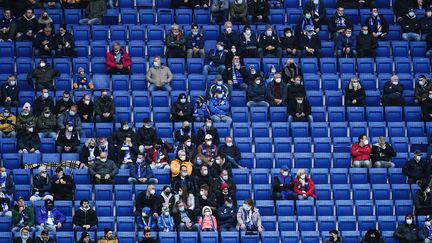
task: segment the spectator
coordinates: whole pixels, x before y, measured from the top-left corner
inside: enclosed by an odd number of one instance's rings
[[[181,170],[181,166],[185,165],[187,168],[188,175],[191,175],[192,173],[192,163],[188,160],[187,159],[185,151],[180,150],[180,151],[177,152],[177,155],[175,160],[171,161],[171,172],[172,178],[180,174]]]
[[[20,89],[18,85],[17,84],[16,77],[13,75],[9,75],[9,76],[6,82],[1,85],[0,100],[0,104],[3,106],[11,106],[15,107],[18,106],[18,102]]]
[[[21,196],[19,196],[16,201],[16,204],[13,206],[12,211],[12,231],[14,235],[16,235],[23,229],[27,230],[28,231],[29,231],[31,235],[35,231],[34,224],[34,212],[33,208],[29,207],[26,206],[24,198]]]
[[[403,223],[399,223],[397,228],[393,235],[395,237],[394,238],[398,239],[400,243],[408,243],[421,242],[419,238],[419,229],[417,225],[413,223],[413,217],[410,213],[405,216],[405,222]]]
[[[94,25],[101,24],[103,16],[107,13],[107,5],[105,0],[94,0],[90,1],[85,9],[85,14],[86,18],[81,19],[79,22],[80,25]]]
[[[112,134],[110,139],[116,148],[117,147],[121,146],[123,142],[126,137],[129,137],[132,141],[133,142],[136,135],[134,129],[129,126],[128,121],[124,120],[122,120],[120,124],[122,126]]]
[[[247,93],[247,99],[248,101],[246,105],[249,107],[256,106],[264,106],[268,107],[269,105],[265,100],[266,91],[266,87],[264,82],[262,82],[262,78],[260,77],[256,77],[253,83],[248,86]]]
[[[253,58],[257,57],[258,42],[255,33],[252,33],[251,27],[249,25],[245,25],[242,33],[240,36],[239,47],[241,56],[244,58]]]
[[[77,242],[80,243],[92,243],[92,241],[90,239],[90,235],[87,231],[83,231],[81,234],[81,237],[79,241]]]
[[[156,130],[152,127],[150,119],[144,117],[143,122],[143,127],[138,130],[136,139],[135,140],[136,143],[139,147],[140,152],[144,152],[146,150],[150,149],[157,140],[157,137]]]
[[[85,73],[85,72],[84,68],[80,67],[78,68],[78,72],[74,80],[74,81],[73,85],[74,89],[86,90],[87,89],[93,90],[94,88],[93,82],[90,79],[89,75]]]
[[[25,10],[25,14],[17,19],[16,24],[17,28],[16,29],[16,39],[17,41],[21,41],[25,40],[32,41],[39,30],[39,25],[38,21],[34,16],[32,8],[29,8]]]
[[[100,152],[105,152],[109,155],[107,156],[108,160],[115,160],[115,152],[116,152],[112,143],[107,140],[107,138],[103,137],[99,137],[98,140],[98,148]]]
[[[266,97],[267,101],[270,105],[271,106],[287,106],[287,88],[286,84],[281,82],[282,81],[280,73],[276,73],[274,76],[273,81],[268,85],[266,93]]]
[[[215,159],[215,163],[212,167],[216,170],[216,179],[220,177],[219,175],[225,170],[226,170],[229,175],[229,177],[232,177],[232,166],[230,162],[225,159],[225,157],[219,154]]]
[[[326,7],[324,1],[320,0],[309,0],[311,1],[307,2],[304,8],[304,10],[310,12],[312,15],[313,20],[315,24],[323,25],[327,24],[326,9]]]
[[[34,242],[33,238],[30,237],[30,233],[28,229],[26,228],[22,228],[19,233],[20,233],[19,237],[15,238],[14,237],[13,243],[34,243]]]
[[[275,176],[274,175],[273,186],[273,199],[276,200],[295,200],[296,198],[296,194],[294,194],[293,189],[293,184],[289,175],[288,167],[286,166],[282,166],[280,170],[280,173]]]
[[[209,64],[205,65],[203,71],[203,75],[205,76],[205,80],[208,80],[208,74],[211,72],[216,72],[221,75],[225,68],[225,64],[224,66],[226,55],[227,55],[225,50],[224,52],[224,43],[222,42],[217,42],[216,47],[216,49],[211,49],[208,55]]]
[[[199,144],[197,149],[198,155],[199,157],[204,156],[210,158],[214,160],[218,155],[218,150],[217,145],[213,143],[213,140],[215,140],[210,133],[205,136],[205,143]]]
[[[184,150],[188,159],[191,160],[196,157],[197,152],[196,148],[195,143],[192,143],[192,138],[188,136],[186,137],[182,137],[182,140],[181,138],[180,143],[177,148],[177,151],[182,150]]]
[[[427,161],[422,158],[422,153],[418,150],[417,149],[414,153],[414,158],[407,161],[403,168],[403,174],[408,177],[408,183],[411,184],[417,183],[417,181],[424,179],[428,179],[429,175],[427,174],[428,172],[427,166]]]
[[[38,134],[35,132],[34,127],[34,122],[30,121],[28,121],[25,126],[26,126],[26,130],[21,133],[18,134],[18,145],[19,153],[41,153],[39,152],[40,144],[40,140]]]
[[[196,99],[194,106],[194,111],[193,113],[194,121],[201,122],[202,122],[207,119],[210,119],[210,112],[208,107],[204,99],[204,97],[200,96]]]
[[[368,26],[366,25],[361,27],[361,32],[357,37],[357,51],[358,55],[356,55],[360,58],[367,57],[372,58],[376,57],[376,50],[378,47],[377,39],[370,33],[369,34]]]
[[[75,211],[75,213],[73,217],[73,224],[75,225],[74,230],[80,231],[84,230],[85,231],[96,231],[97,229],[98,222],[98,218],[95,211],[90,207],[88,199],[84,199],[80,200],[80,205],[79,209]]]
[[[404,101],[403,94],[404,89],[403,85],[399,83],[399,79],[397,75],[393,75],[389,81],[385,83],[384,88],[383,94],[381,98],[383,106],[402,106],[404,105]]]
[[[54,202],[50,199],[48,199],[44,201],[44,206],[36,210],[36,227],[38,231],[36,235],[40,234],[44,235],[48,235],[48,232],[52,232],[53,235],[55,235],[57,230],[61,229],[66,220],[65,216],[56,208],[54,206]]]
[[[150,208],[150,211],[149,215],[153,215],[154,217],[158,217],[158,210],[159,202],[158,198],[155,193],[155,185],[151,184],[149,184],[146,189],[145,191],[140,192],[136,198],[136,203],[135,201],[136,207],[136,215],[141,215],[143,209],[146,207]]]
[[[70,108],[74,103],[70,96],[70,92],[68,91],[64,91],[63,93],[63,97],[56,102],[55,110],[55,114],[60,114],[67,110],[71,109]]]
[[[0,138],[15,138],[16,136],[16,117],[11,113],[11,109],[8,107],[3,108],[3,113],[0,114]]]
[[[306,31],[306,26],[308,26],[309,25],[314,27],[314,31],[317,33],[319,32],[320,28],[320,27],[319,23],[314,22],[313,18],[312,17],[312,13],[308,10],[305,9],[303,12],[303,15],[298,21],[295,28],[295,35],[300,36],[300,34]]]
[[[173,76],[169,68],[161,64],[161,59],[159,56],[155,56],[153,60],[153,66],[149,68],[149,69],[146,75],[146,78],[150,85],[149,85],[148,89],[150,92],[158,90],[169,91],[173,90],[172,89],[170,85],[170,84],[173,78]]]
[[[271,25],[266,25],[265,30],[264,32],[259,35],[258,40],[259,47],[258,52],[260,58],[267,57],[276,57],[280,58],[282,53],[282,50],[279,45],[279,37],[278,37],[276,32],[274,31],[273,30]]]
[[[259,211],[255,206],[253,200],[249,199],[246,199],[243,204],[239,209],[237,215],[237,229],[241,231],[257,231],[261,234],[264,230],[262,223],[261,218]]]
[[[6,168],[4,167],[0,167],[0,217],[3,216],[8,217],[12,217],[12,213],[9,207],[10,207],[10,203],[14,189],[14,183],[13,183],[11,175],[6,172]]]
[[[219,227],[219,231],[236,231],[236,219],[237,211],[236,207],[233,206],[233,202],[232,199],[228,199],[222,206],[217,209],[218,213]]]
[[[184,166],[182,169],[186,175],[184,178],[190,179],[185,181],[187,186],[183,186],[179,187],[176,191],[179,192],[174,196],[175,204],[180,201],[184,204],[186,208],[190,210],[194,210],[195,208],[195,197],[193,193],[188,191],[188,187],[192,188],[193,190],[193,186],[189,176],[187,176],[186,167]],[[179,185],[179,183],[173,182],[177,184],[174,185]],[[177,177],[180,178],[180,175]]]
[[[169,185],[165,185],[162,189],[162,191],[159,197],[159,208],[161,209],[161,213],[165,207],[166,208],[170,211],[173,209],[175,200],[174,196],[174,192],[173,194],[171,188]]]
[[[299,38],[300,44],[299,48],[301,51],[301,56],[304,57],[311,57],[309,56],[316,57],[320,57],[321,55],[321,42],[320,38],[314,31],[313,26],[307,26],[305,31]]]
[[[10,9],[4,9],[3,16],[3,17],[0,21],[0,40],[7,41],[11,41],[14,39],[14,35],[16,28],[16,23],[15,25],[16,20],[15,16],[13,16]]]
[[[131,59],[127,51],[123,48],[121,46],[119,42],[115,42],[113,45],[112,49],[106,54],[106,68],[108,73],[112,75],[115,74],[129,74],[131,69],[131,63],[132,65]]]
[[[257,23],[269,23],[270,21],[269,17],[270,13],[270,7],[268,1],[262,0],[254,0],[256,1],[251,1],[248,6],[248,11],[250,16],[251,14],[252,18],[252,22]]]
[[[289,58],[287,61],[285,66],[281,69],[282,79],[284,83],[289,84],[293,84],[295,83],[294,80],[296,76],[300,76],[300,80],[302,75],[302,70],[300,66],[301,65],[296,64],[294,60],[295,59]]]
[[[57,136],[56,143],[56,149],[58,153],[79,153],[80,149],[79,145],[80,143],[80,137],[78,132],[74,127],[72,122],[68,122],[65,128],[60,130]]]
[[[183,231],[197,231],[199,230],[199,226],[196,222],[196,217],[194,211],[190,210],[191,209],[186,209],[184,204],[181,200],[176,203],[176,208],[173,212],[173,216],[174,220],[177,230],[178,231],[182,232]]]
[[[342,243],[342,240],[340,236],[339,237],[339,232],[336,230],[330,230],[329,233],[329,239],[328,243]]]
[[[422,34],[421,38],[424,42],[426,40],[428,35],[432,33],[432,9],[430,6],[425,12],[425,17],[420,20],[421,28],[421,32]]]
[[[176,141],[181,143],[183,141],[187,141],[185,140],[191,139],[193,143],[196,143],[196,138],[194,130],[191,127],[189,121],[183,121],[182,123],[182,127],[176,130],[174,136]]]
[[[102,90],[101,93],[100,97],[97,98],[95,104],[95,110],[96,120],[100,122],[111,122],[115,121],[115,105],[112,97],[109,95],[107,90]]]
[[[315,188],[314,182],[313,181],[310,177],[306,175],[306,173],[304,169],[299,169],[293,182],[293,188],[294,194],[296,194],[298,198],[296,199],[301,200],[312,200],[316,199]]]
[[[432,121],[432,90],[430,89],[429,89],[427,98],[421,102],[421,106],[422,112],[423,120],[428,121]]]
[[[285,29],[284,27],[283,35],[279,37],[281,49],[282,49],[282,53],[284,57],[296,57],[299,55],[298,48],[299,44],[298,42],[297,35],[294,36],[294,34],[291,28],[287,27]]]
[[[121,145],[117,147],[117,158],[115,161],[120,169],[127,169],[129,170],[134,166],[132,162],[136,161],[137,155],[139,153],[139,149],[135,146],[132,143],[131,137],[126,136],[123,141]]]
[[[205,58],[204,43],[204,36],[200,33],[198,24],[192,24],[192,29],[190,33],[187,37],[186,42],[187,54],[187,58],[193,58],[198,57],[203,59]],[[219,1],[221,0],[215,0],[213,3],[212,7],[213,9],[213,5],[224,4],[225,0]]]
[[[379,231],[375,229],[369,229],[366,233],[365,237],[364,237],[360,243],[384,243],[384,241],[381,237],[381,235]]]
[[[40,16],[38,20],[39,26],[40,24],[40,29],[42,29],[42,30],[46,27],[50,27],[52,29],[54,28],[54,24],[52,18],[51,18],[46,10],[44,10]]]
[[[425,219],[425,223],[423,227],[419,229],[419,236],[420,240],[423,240],[428,243],[432,241],[432,236],[430,232],[432,231],[431,223],[432,219],[432,216],[428,215]]]
[[[53,38],[53,45],[52,47],[55,52],[56,57],[75,57],[76,55],[75,47],[75,43],[73,35],[69,32],[68,33],[66,25],[61,25],[59,29],[59,32],[54,35]]]
[[[51,91],[55,89],[54,84],[54,78],[60,76],[60,72],[51,68],[47,63],[46,59],[42,58],[40,61],[39,66],[32,71],[27,75],[27,80],[30,85],[34,85],[35,89],[39,90],[46,89],[51,90]],[[34,84],[33,82],[34,79]]]
[[[104,236],[98,240],[98,243],[118,243],[118,240],[113,233],[113,231],[109,228],[105,228],[104,231]],[[97,1],[99,0],[95,0]]]
[[[23,105],[23,109],[17,118],[17,126],[16,128],[18,135],[26,131],[26,125],[28,121],[35,123],[36,121],[36,117],[34,116],[33,115],[31,111],[31,105],[27,102]]]
[[[402,17],[402,19],[400,22],[402,33],[402,39],[406,41],[420,41],[421,37],[420,32],[421,28],[421,24],[419,19],[417,19],[414,9],[410,9],[406,15]]]
[[[415,202],[415,215],[429,215],[432,209],[432,195],[428,181],[424,180],[418,182],[420,189],[416,191]]]
[[[95,184],[111,184],[114,182],[114,178],[118,173],[118,169],[114,161],[110,160],[107,159],[108,153],[106,152],[101,152],[100,154],[100,158],[96,160],[93,164],[89,166],[89,173],[92,179]]]
[[[179,192],[179,196],[175,199],[175,201],[182,200],[187,204],[188,208],[190,208],[194,209],[195,205],[195,201],[190,201],[195,198],[190,198],[189,193],[193,194],[195,190],[195,184],[193,179],[189,174],[189,170],[188,166],[185,164],[180,166],[180,172],[177,176],[173,177],[172,181],[171,186],[174,191]]]
[[[178,97],[176,102],[172,104],[171,109],[171,121],[173,122],[188,121],[192,121],[193,108],[190,102],[189,102],[185,93],[181,93]]]
[[[143,211],[138,215],[137,219],[138,227],[139,230],[145,229],[143,230],[149,230],[156,231],[157,227],[157,221],[158,219],[152,215],[151,216],[151,211],[149,207],[145,207],[141,210]]]
[[[218,151],[218,154],[222,156],[235,167],[238,168],[242,169],[245,167],[240,166],[241,154],[240,150],[237,146],[233,144],[233,139],[229,136],[225,138],[225,144],[220,147]]]
[[[241,65],[239,56],[235,55],[232,61],[232,66],[226,67],[222,74],[223,80],[230,87],[228,90],[226,85],[222,83],[220,84],[221,81],[218,76],[216,80],[216,85],[212,86],[213,90],[217,90],[218,86],[223,90],[224,96],[230,99],[230,90],[238,89],[246,91],[248,86],[249,75],[246,69],[246,67]]]
[[[396,22],[400,22],[405,14],[411,9],[415,7],[415,1],[411,0],[406,1],[402,0],[397,0],[396,0],[393,5],[392,3],[394,14],[396,18]]]
[[[343,33],[343,34],[338,35],[337,39],[336,40],[337,56],[339,57],[343,57],[344,56],[348,58],[349,57],[355,57],[357,56],[356,43],[356,37],[352,35],[352,29],[347,27]]]
[[[212,0],[211,3],[211,7],[210,11],[212,16],[212,23],[215,24],[220,24],[225,22],[228,20],[229,6],[229,1],[225,0]]]
[[[36,239],[35,243],[55,243],[56,241],[52,238],[49,236],[49,230],[45,229],[40,232],[40,236],[38,237],[36,237]]]
[[[225,69],[223,73],[223,75],[216,75],[214,82],[208,89],[206,93],[206,99],[209,100],[215,96],[216,92],[216,90],[221,90],[224,98],[230,100],[231,96],[231,87],[226,83],[230,80],[225,80],[226,76],[227,69]],[[232,69],[230,68],[228,69],[232,71]]]
[[[210,207],[206,206],[202,208],[202,216],[199,216],[198,223],[200,227],[200,231],[202,232],[211,231],[217,232],[218,228],[216,217],[212,215],[212,210]]]
[[[247,18],[248,10],[248,2],[243,0],[236,0],[232,2],[229,9],[230,11],[230,21],[232,22],[241,24],[246,25],[248,24],[248,16]]]
[[[35,39],[33,40],[33,44],[34,54],[36,57],[43,56],[55,56],[54,43],[53,39],[52,28],[48,26],[47,26],[45,27],[44,27],[42,32],[37,33]]]
[[[39,167],[38,174],[36,174],[33,178],[33,194],[30,198],[30,200],[33,204],[36,201],[40,200],[44,200],[50,197],[52,197],[50,194],[52,185],[50,177],[48,176],[46,171],[46,167],[42,165],[42,166]]]
[[[331,35],[333,40],[336,40],[338,35],[343,32],[344,32],[346,28],[353,28],[353,24],[349,18],[344,14],[344,8],[342,7],[338,7],[335,14],[329,20],[328,25],[328,29]]]
[[[144,154],[142,153],[138,153],[135,164],[131,166],[130,171],[130,177],[128,178],[128,182],[132,184],[138,183],[139,184],[156,184],[159,182],[158,181],[154,176],[151,166],[145,161]]]
[[[76,188],[75,183],[71,176],[67,175],[65,175],[63,170],[62,167],[57,167],[55,171],[55,175],[52,179],[51,186],[52,184],[52,192],[54,195],[54,200],[72,200],[74,194],[75,186]]]
[[[180,29],[179,25],[175,24],[173,24],[170,31],[167,35],[165,40],[166,50],[166,51],[165,55],[169,58],[184,58],[185,56],[186,39],[183,33]]]
[[[195,210],[197,215],[201,214],[202,210],[205,206],[209,206],[212,210],[216,210],[217,204],[217,199],[214,194],[210,192],[210,190],[209,185],[205,184],[203,184],[199,189],[199,195],[197,192],[196,199],[196,206]]]
[[[421,105],[423,101],[427,99],[428,97],[429,90],[432,88],[432,84],[430,82],[426,77],[426,76],[422,74],[418,77],[418,81],[415,85],[414,98],[414,103],[417,105]]]
[[[218,167],[216,169],[217,175],[213,177],[213,181],[211,183],[213,186],[212,190],[216,195],[219,198],[223,195],[222,205],[224,203],[226,195],[230,194],[234,196],[230,197],[235,201],[234,204],[236,205],[235,195],[236,189],[236,185],[233,179],[231,164],[229,162],[225,162],[225,158],[223,156],[219,156],[215,159],[220,161],[214,166]],[[227,192],[226,194],[223,193],[223,189],[222,191],[221,189],[225,183],[226,184]]]
[[[43,88],[41,94],[34,102],[33,114],[36,116],[37,116],[41,115],[46,107],[50,108],[50,110],[54,111],[54,102],[53,98],[49,96],[49,92],[47,88]]]
[[[195,174],[194,179],[195,186],[194,187],[198,189],[199,187],[200,189],[202,185],[207,185],[208,187],[212,187],[212,184],[213,180],[210,174],[209,173],[208,166],[205,164],[201,164],[199,172]]]
[[[80,162],[85,164],[87,167],[94,163],[94,162],[98,156],[99,158],[100,153],[99,149],[96,145],[96,142],[94,138],[91,138],[87,140],[84,145],[80,152]]]
[[[174,218],[170,215],[170,209],[166,207],[163,207],[161,212],[161,216],[158,219],[157,225],[158,225],[159,232],[174,232],[175,230]],[[147,234],[146,232],[145,234]]]
[[[212,143],[217,146],[219,145],[219,134],[217,128],[213,127],[213,123],[211,119],[210,118],[206,118],[204,125],[198,130],[197,141],[197,145],[204,143],[206,134],[210,134],[212,138]]]
[[[229,111],[230,105],[228,100],[224,97],[223,92],[221,89],[217,89],[214,94],[213,98],[210,99],[209,104],[209,108],[211,115],[211,119],[215,122],[221,122],[230,123],[233,121],[232,120],[229,116]]]
[[[313,119],[311,113],[311,106],[308,100],[305,96],[303,92],[303,94],[299,94],[295,96],[295,103],[294,100],[290,101],[288,105],[288,114],[289,112],[288,122],[313,122]]]
[[[384,137],[380,136],[377,143],[372,146],[372,151],[370,156],[372,160],[373,166],[373,167],[382,168],[391,168],[395,167],[395,163],[391,162],[392,157],[396,157],[396,153],[390,144],[386,143]]]
[[[288,103],[291,101],[295,101],[295,98],[298,96],[304,96],[304,95],[306,92],[302,79],[302,75],[298,75],[293,78],[293,81],[289,81],[288,84],[287,96],[288,98]]]
[[[78,101],[77,105],[77,109],[79,117],[81,121],[86,123],[91,122],[93,122],[94,118],[94,103],[91,99],[91,95],[90,94],[86,94]]]
[[[370,13],[371,11],[371,16],[366,19],[364,26],[368,26],[369,33],[375,38],[379,40],[387,40],[388,38],[389,26],[385,18],[382,14],[379,14],[378,9],[377,7],[372,7]]]
[[[370,157],[372,150],[372,149],[369,144],[369,140],[365,134],[363,134],[358,137],[358,143],[352,145],[351,147],[351,151],[352,167],[355,168],[371,168],[372,166],[371,162]]]
[[[232,29],[232,24],[230,21],[226,21],[224,25],[224,29],[219,35],[217,39],[217,42],[221,42],[224,44],[223,46],[225,50],[225,52],[227,52],[231,51],[232,47],[235,46],[239,46],[240,37],[238,33]],[[244,0],[242,1],[246,2]]]
[[[349,83],[345,88],[345,105],[348,106],[365,106],[365,99],[366,97],[365,90],[360,82],[359,78],[355,77],[353,77]]]

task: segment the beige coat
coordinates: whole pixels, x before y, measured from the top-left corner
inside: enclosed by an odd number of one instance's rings
[[[150,67],[149,70],[146,75],[146,78],[149,83],[152,84],[156,85],[158,87],[162,87],[163,85],[168,84],[172,81],[173,77],[173,76],[169,68],[165,66],[161,66],[156,68],[154,67]]]

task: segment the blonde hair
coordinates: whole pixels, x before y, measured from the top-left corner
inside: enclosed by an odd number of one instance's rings
[[[87,139],[86,143],[85,141],[85,146],[88,147],[89,147],[90,143],[93,142],[96,144],[96,140],[93,138],[89,138],[91,139]]]
[[[299,178],[301,175],[306,174],[305,170],[303,169],[299,169],[296,174],[296,178],[297,176]]]

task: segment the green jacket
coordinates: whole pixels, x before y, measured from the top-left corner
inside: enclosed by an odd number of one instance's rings
[[[20,132],[25,131],[26,129],[26,124],[28,121],[32,121],[34,123],[36,122],[36,118],[30,111],[29,115],[25,116],[22,115],[22,113],[17,116],[17,131]]]
[[[34,226],[34,212],[32,208],[26,206],[23,212],[24,212],[25,218],[23,225],[20,226],[27,226],[31,227]],[[19,212],[18,207],[16,204],[12,209],[12,227],[19,226],[20,216],[21,215]]]
[[[56,132],[57,122],[55,115],[52,114],[52,112],[48,118],[44,117],[44,116],[43,112],[41,115],[37,117],[36,125],[37,127],[37,131],[40,132]]]
[[[111,179],[112,179],[117,175],[119,170],[118,170],[117,166],[114,161],[113,161],[109,159],[105,162],[100,161],[102,160],[97,160],[90,166],[89,167],[89,174],[93,177],[97,174],[101,175],[103,177],[108,174],[109,174]]]
[[[95,114],[101,116],[102,114],[107,112],[111,114],[115,114],[115,107],[113,99],[110,96],[109,99],[105,100],[102,98],[100,97],[99,96],[95,102]]]
[[[98,18],[102,19],[103,15],[105,15],[107,11],[107,5],[105,0],[90,0],[90,1],[86,9],[85,10],[86,13],[88,18],[92,19],[93,18]]]
[[[171,31],[167,36],[165,41],[166,43],[167,48],[170,49],[170,48],[175,49],[184,48],[186,44],[186,39],[183,34],[183,33],[180,32],[178,36],[174,36]]]

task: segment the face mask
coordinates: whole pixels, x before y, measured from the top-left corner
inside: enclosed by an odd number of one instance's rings
[[[406,222],[409,226],[410,225],[412,224],[412,219],[407,219]]]
[[[251,206],[247,205],[243,205],[243,208],[247,211],[249,211],[251,208]]]
[[[178,194],[181,195],[182,195],[183,191],[181,190],[179,190]]]
[[[90,100],[84,100],[84,102],[87,106],[88,104],[89,106]]]
[[[7,112],[3,113],[4,118],[5,117],[7,117],[11,114],[9,113],[5,113]]]
[[[232,31],[232,28],[228,27],[230,28],[226,28],[226,32],[229,33]],[[243,0],[239,0],[241,1]],[[240,4],[241,4],[241,3],[240,2]]]
[[[48,93],[44,93],[42,94],[43,98],[48,98],[49,96],[49,94]]]
[[[184,211],[186,209],[183,207],[179,207],[180,212],[181,211]]]
[[[203,196],[205,195],[204,191],[200,191],[200,195]]]
[[[307,175],[301,175],[300,179],[303,180],[305,180],[306,176]]]
[[[102,162],[106,162],[108,160],[105,158],[101,158],[100,161]]]
[[[9,82],[11,86],[15,86],[16,82],[17,81],[11,81]]]
[[[251,69],[251,71],[250,71],[252,75],[256,74],[256,70],[255,69]]]
[[[197,165],[201,165],[202,163],[203,162],[199,159],[197,159],[196,162]]]
[[[189,142],[186,142],[186,146],[190,147],[191,145],[191,141],[187,141]]]
[[[232,147],[233,144],[231,143],[226,143],[227,147]]]
[[[222,176],[222,178],[225,182],[226,181],[228,180],[228,176],[224,175],[226,176]]]
[[[258,86],[261,82],[261,80],[255,80],[255,82]]]
[[[223,94],[218,94],[217,97],[218,99],[222,99],[223,98]]]
[[[308,19],[312,18],[311,17],[311,14],[307,13],[309,14],[305,14],[305,18]]]
[[[288,32],[284,35],[287,35],[285,36],[289,38],[292,37],[292,33],[290,32]]]
[[[304,103],[303,102],[303,100],[296,100],[298,104]]]
[[[69,100],[69,98],[63,98],[63,101],[68,102]]]
[[[415,160],[418,161],[422,160],[421,159],[421,156],[415,156]]]
[[[345,36],[349,38],[349,36],[350,38],[352,34],[347,34],[349,33],[345,34]]]
[[[231,50],[232,53],[235,53],[237,51],[235,50],[237,49],[233,48]]]
[[[410,17],[414,17],[415,15],[415,13],[410,11],[408,14]]]
[[[1,172],[1,177],[6,177],[7,176],[7,172]]]
[[[155,189],[151,189],[153,190],[150,190],[150,195],[154,195],[155,193]]]
[[[281,78],[276,78],[275,81],[277,83],[281,83]]]
[[[429,94],[428,96],[431,100],[432,98],[432,94]]]
[[[125,130],[125,131],[129,129],[129,126],[123,126],[123,130]]]
[[[42,67],[43,69],[46,65],[46,63],[42,62],[40,64],[41,69]]]
[[[247,30],[245,31],[246,35],[251,35],[251,30]]]
[[[370,141],[366,140],[364,142],[365,145],[368,145],[370,143],[368,142]]]
[[[205,212],[205,216],[210,216],[211,215],[210,212],[206,211],[208,212]]]
[[[29,239],[29,235],[21,235],[21,238],[24,240],[28,240]]]
[[[29,112],[25,111],[23,111],[22,114],[24,116],[28,116],[29,114]]]
[[[237,2],[240,6],[243,2],[243,0],[237,0]]]
[[[186,159],[186,156],[179,156],[179,159],[183,161],[187,160]]]
[[[314,0],[313,2],[316,6],[319,2],[319,0]]]
[[[206,126],[210,128],[211,126],[212,128],[212,123],[211,122],[207,122],[206,125]]]
[[[366,30],[362,31],[363,36],[364,35],[368,35],[368,31],[364,31]]]
[[[212,141],[206,141],[206,143],[209,147],[212,143]]]
[[[419,83],[420,86],[422,86],[426,83],[424,81],[420,80]]]
[[[431,17],[432,16],[432,12],[428,12],[430,11],[426,12],[426,16],[429,17]]]
[[[170,216],[170,213],[169,212],[165,212],[164,214],[166,217]]]
[[[273,35],[272,34],[272,31],[266,31],[266,35],[269,36]]]
[[[234,204],[226,204],[227,207],[231,208],[233,205]]]
[[[28,128],[28,130],[27,128],[28,132],[32,133],[34,130],[34,128]]]
[[[392,81],[393,86],[394,85],[397,85],[398,83],[398,81]]]
[[[219,160],[215,160],[216,164],[220,164],[222,162]]]
[[[285,172],[285,171],[281,174],[285,177],[289,176],[288,175],[288,172]]]
[[[430,188],[427,188],[426,191],[426,193],[430,193]]]
[[[69,111],[69,115],[72,116],[73,116],[77,113],[74,111]]]
[[[194,31],[191,33],[195,36],[198,35],[198,31]]]
[[[151,125],[145,125],[145,128],[149,129],[150,127],[151,129]]]
[[[184,99],[180,99],[180,103],[186,103],[186,99],[182,98]]]
[[[183,172],[182,171],[181,176],[185,177],[189,174],[187,172]]]
[[[208,174],[208,170],[204,170],[203,173],[204,176],[207,176]]]
[[[159,67],[159,63],[157,62],[153,62],[153,66],[155,67]]]
[[[223,47],[219,46],[217,48],[218,51],[223,51],[225,49]]]
[[[352,83],[353,87],[357,88],[359,85],[359,83]]]
[[[223,81],[217,81],[217,83],[216,81],[217,85],[222,85],[223,83]]]

